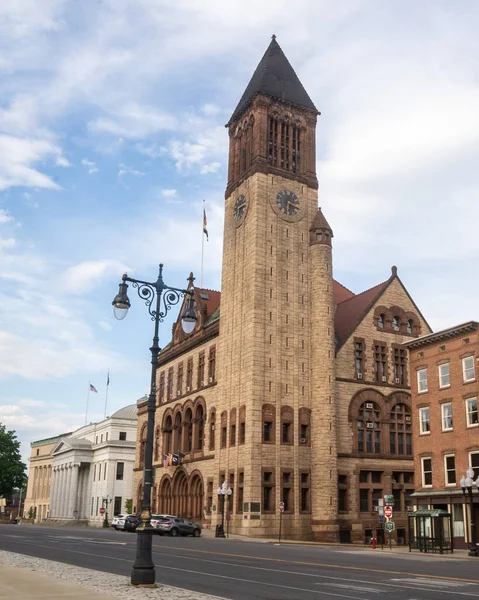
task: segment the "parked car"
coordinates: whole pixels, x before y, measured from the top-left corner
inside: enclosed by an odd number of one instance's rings
[[[175,516],[171,515],[163,515],[153,514],[152,513],[150,523],[151,521],[151,526],[156,529],[158,528],[158,524],[160,523],[162,519],[168,518],[172,518],[170,519],[176,518]]]
[[[124,521],[124,530],[127,531],[134,532],[141,521],[141,519],[139,515],[127,515]]]
[[[111,526],[115,529],[123,529],[124,527],[124,521],[128,514],[119,514],[114,516],[111,522]]]
[[[162,517],[156,526],[160,535],[165,535],[167,534],[174,537],[180,535],[186,536],[187,535],[191,535],[198,538],[201,534],[201,526],[192,522],[188,519],[176,517]]]

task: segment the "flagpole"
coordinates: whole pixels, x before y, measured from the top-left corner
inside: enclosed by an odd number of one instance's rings
[[[87,418],[89,402],[90,388],[90,383],[89,381],[88,388],[87,399],[86,403],[85,420],[85,425],[87,425]]]
[[[109,369],[108,371],[106,388],[105,407],[104,412],[104,417],[106,420],[107,410],[107,403],[108,399],[109,383],[110,382],[109,375]]]
[[[203,200],[204,206],[204,210],[202,218],[202,244],[201,259],[200,280],[200,290],[202,289],[203,271],[204,248],[204,235],[205,237],[204,229],[204,225],[205,205],[205,200]]]

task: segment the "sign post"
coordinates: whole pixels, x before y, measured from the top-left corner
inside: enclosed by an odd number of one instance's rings
[[[392,550],[392,532],[395,528],[395,523],[391,521],[388,520],[388,521],[385,526],[389,534],[389,549]]]
[[[279,527],[279,536],[278,543],[280,543],[281,539],[282,522],[282,518],[284,511],[284,502],[280,502],[279,505],[280,520]]]

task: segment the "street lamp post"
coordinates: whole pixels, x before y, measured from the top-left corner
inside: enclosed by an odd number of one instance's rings
[[[222,517],[221,524],[217,525],[215,537],[224,538],[225,536],[224,530],[225,508],[225,503],[226,497],[230,497],[233,491],[228,486],[225,480],[220,488],[219,486],[217,490],[218,499],[218,503],[222,502],[221,503]]]
[[[156,373],[158,364],[159,346],[159,323],[164,321],[168,311],[187,294],[188,298],[182,318],[182,328],[186,334],[192,333],[196,325],[197,317],[194,308],[193,290],[187,290],[170,287],[164,284],[162,273],[164,265],[160,264],[158,279],[154,282],[148,282],[131,278],[124,274],[119,285],[119,291],[112,303],[114,310],[115,317],[120,320],[125,317],[131,304],[127,294],[128,282],[137,289],[139,297],[144,300],[154,323],[154,331],[153,342],[150,348],[151,356],[151,377],[147,413],[147,435],[144,460],[143,485],[143,494],[140,525],[136,528],[137,536],[137,544],[136,559],[133,566],[131,576],[131,584],[141,586],[155,586],[155,569],[152,558],[152,550],[151,501],[153,449],[154,426],[156,405]],[[190,281],[194,279],[191,274]]]
[[[466,507],[466,489],[468,493],[470,505],[470,547],[468,555],[478,557],[475,515],[473,493],[473,486],[479,487],[479,476],[476,481],[473,480],[474,474],[474,470],[470,467],[469,467],[466,474],[468,476],[463,476],[460,481],[460,485],[462,489],[464,497],[464,503]],[[466,515],[467,513],[467,507],[466,509]]]
[[[112,502],[112,498],[107,494],[103,496],[103,503],[105,508],[104,519],[102,525],[103,528],[107,528],[109,527],[108,516],[108,504]]]

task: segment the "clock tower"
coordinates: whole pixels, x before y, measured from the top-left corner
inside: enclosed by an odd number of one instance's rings
[[[315,165],[315,129],[319,113],[273,35],[272,40],[227,125],[229,136],[229,161],[225,208],[219,359],[222,376],[220,393],[223,410],[229,415],[243,411],[245,418],[244,440],[220,448],[216,467],[221,472],[242,470],[244,503],[242,532],[252,535],[270,535],[277,529],[279,504],[284,503],[283,532],[290,537],[336,539],[337,507],[336,431],[334,421],[334,308],[332,290],[331,229],[318,209],[318,184]]]

